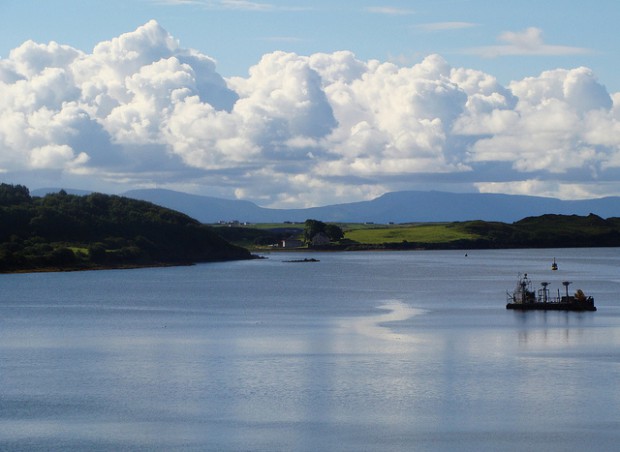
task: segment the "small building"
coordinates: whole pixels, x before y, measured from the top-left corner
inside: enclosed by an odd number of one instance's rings
[[[302,246],[303,246],[303,242],[300,240],[292,238],[287,238],[289,239],[283,239],[281,242],[281,247],[284,248],[298,248]]]

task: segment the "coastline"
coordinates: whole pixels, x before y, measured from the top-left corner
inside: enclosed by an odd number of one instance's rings
[[[265,258],[252,253],[249,258],[222,259],[204,260],[193,262],[161,262],[126,264],[114,264],[104,265],[98,264],[90,266],[88,265],[62,267],[54,266],[31,268],[24,268],[4,270],[0,270],[0,275],[5,274],[51,273],[70,272],[92,271],[113,270],[127,270],[147,268],[181,267],[186,266],[191,266],[204,263],[209,263],[261,259]]]

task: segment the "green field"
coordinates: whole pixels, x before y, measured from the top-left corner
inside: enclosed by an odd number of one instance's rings
[[[345,234],[345,239],[364,245],[376,245],[388,243],[448,243],[460,240],[466,240],[479,239],[480,235],[466,230],[463,223],[424,223],[388,225],[384,224],[349,223],[337,223],[343,230]],[[240,246],[256,248],[256,239],[270,232],[275,236],[279,234],[283,236],[298,236],[303,232],[303,225],[297,224],[253,224],[249,226],[231,227],[217,227],[216,230],[226,239]]]
[[[431,249],[480,248],[521,248],[525,247],[538,248],[620,246],[620,218],[603,219],[592,214],[585,217],[574,215],[548,215],[529,217],[511,224],[478,220],[462,222],[392,224],[357,223],[334,223],[344,231],[344,240],[334,242],[328,246],[334,249],[410,249],[427,248]],[[285,238],[303,236],[304,224],[288,224],[257,224],[249,226],[231,227],[219,227],[215,229],[226,240],[238,245],[254,249],[271,248],[273,244]]]
[[[481,236],[466,231],[458,225],[453,223],[423,223],[425,224],[386,225],[358,228],[352,225],[348,226],[352,229],[345,230],[345,238],[364,244],[398,243],[405,241],[410,242],[433,243],[446,243],[458,240],[479,238]]]

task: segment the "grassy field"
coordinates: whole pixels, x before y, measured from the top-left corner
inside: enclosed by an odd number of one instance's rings
[[[419,247],[451,249],[455,247],[509,248],[522,247],[551,247],[620,246],[620,218],[603,219],[591,214],[586,217],[571,215],[545,215],[538,217],[529,217],[511,224],[496,222],[478,221],[439,223],[382,224],[362,223],[336,223],[343,231],[345,240],[332,244],[334,249],[414,249]],[[260,224],[238,227],[215,228],[227,241],[254,249],[267,247],[285,238],[302,236],[304,225],[298,224]]]
[[[435,243],[447,243],[453,241],[465,239],[475,239],[480,237],[477,234],[469,233],[457,225],[448,223],[422,223],[424,224],[386,225],[358,228],[352,225],[345,232],[345,238],[364,244],[398,243],[403,241],[412,242]]]
[[[345,223],[337,223],[342,229],[347,239],[363,245],[378,245],[390,243],[401,243],[405,242],[418,243],[439,244],[462,240],[479,239],[481,235],[471,231],[467,231],[462,223],[427,223],[393,224]],[[303,233],[303,224],[252,224],[252,225],[233,227],[216,227],[216,231],[229,241],[237,245],[256,249],[261,247],[256,242],[257,238],[264,237],[267,233],[274,237],[298,237]]]

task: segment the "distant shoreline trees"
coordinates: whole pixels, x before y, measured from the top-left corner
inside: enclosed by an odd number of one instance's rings
[[[311,219],[307,219],[304,224],[303,239],[305,243],[311,243],[314,238],[319,234],[325,234],[331,242],[336,242],[344,238],[344,232],[339,226],[330,223],[328,224],[318,220]]]
[[[31,197],[26,187],[1,183],[0,188],[0,271],[18,271],[50,268],[69,269],[84,269],[102,267],[168,265],[222,260],[247,259],[252,257],[248,250],[229,244],[210,228],[181,213],[146,202],[123,197],[95,193],[84,196],[70,195],[63,191],[41,197]]]

